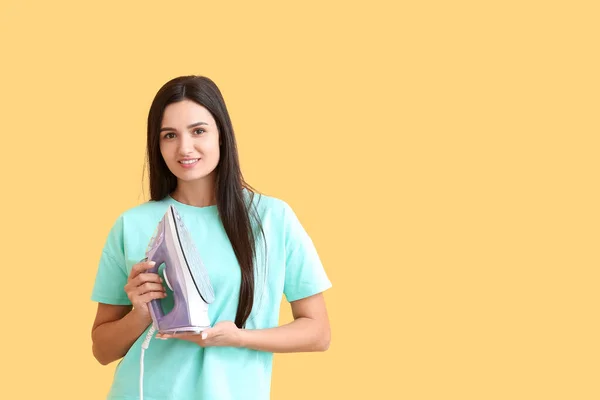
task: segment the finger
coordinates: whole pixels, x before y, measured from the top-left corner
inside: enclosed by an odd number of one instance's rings
[[[153,261],[150,261],[146,262],[141,262],[134,265],[131,270],[129,278],[132,279],[144,271],[153,267],[156,263]]]
[[[178,339],[196,343],[197,344],[201,346],[205,346],[203,341],[199,339],[198,335],[193,333],[164,333],[162,334],[157,334],[157,336],[156,337],[162,340],[174,339]]]
[[[177,333],[166,333],[160,334],[161,337],[170,338],[189,338],[195,335],[192,333],[183,332],[179,332]]]
[[[152,300],[157,299],[162,299],[166,297],[167,296],[165,292],[159,291],[151,291],[153,292],[148,292],[140,296],[138,296],[139,301],[143,302],[144,303],[148,303]]]
[[[146,282],[152,282],[161,283],[164,281],[163,280],[158,274],[154,273],[140,273],[133,279],[131,281],[134,285],[139,286]]]
[[[166,292],[165,288],[159,283],[154,283],[146,282],[141,285],[137,286],[136,292],[139,296],[149,292],[158,291],[162,292]]]

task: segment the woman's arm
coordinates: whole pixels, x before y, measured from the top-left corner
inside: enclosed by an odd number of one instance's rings
[[[234,323],[230,321],[219,322],[213,327],[203,331],[201,335],[195,334],[160,334],[156,337],[165,339],[176,338],[194,342],[204,347],[217,346],[242,347],[268,352],[279,353],[324,351],[328,349],[330,342],[330,325],[323,295],[320,293],[306,298],[291,302],[292,313],[295,321],[278,327],[263,329],[238,329]]]
[[[328,349],[331,335],[328,316],[323,295],[319,294],[295,301],[290,303],[294,320],[287,324],[273,328],[253,330],[240,330],[241,347],[264,351],[281,353],[290,352],[303,352],[324,351]]]
[[[165,290],[162,284],[162,280],[158,274],[144,272],[155,266],[154,262],[141,261],[133,266],[124,289],[132,305],[112,305],[99,303],[95,320],[92,329],[92,339],[93,343],[92,350],[95,357],[101,364],[106,365],[124,356],[138,338],[152,322],[147,303],[154,299],[166,298]]]
[[[137,339],[151,323],[151,318],[139,312],[131,310],[133,306],[121,306],[99,303],[96,316],[92,330],[92,351],[94,356],[102,365],[106,365],[114,361],[123,357]]]

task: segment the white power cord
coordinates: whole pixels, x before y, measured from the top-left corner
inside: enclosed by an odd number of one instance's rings
[[[144,363],[144,355],[145,351],[149,346],[149,342],[151,341],[152,337],[156,330],[153,324],[152,324],[141,347],[140,364],[140,400],[143,400],[143,385]]]

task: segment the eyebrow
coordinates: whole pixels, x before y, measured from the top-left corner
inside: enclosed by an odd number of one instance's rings
[[[209,125],[208,123],[200,121],[187,126],[188,129],[190,129],[197,126],[204,125]],[[169,130],[176,131],[176,129],[168,127],[164,127],[160,129],[160,133],[161,132]]]

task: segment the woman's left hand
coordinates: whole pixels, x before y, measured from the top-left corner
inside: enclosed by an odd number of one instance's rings
[[[160,339],[169,339],[174,338],[193,342],[203,347],[219,346],[226,347],[242,347],[242,331],[231,321],[222,321],[217,323],[211,328],[206,329],[200,333],[157,334],[156,337]]]

